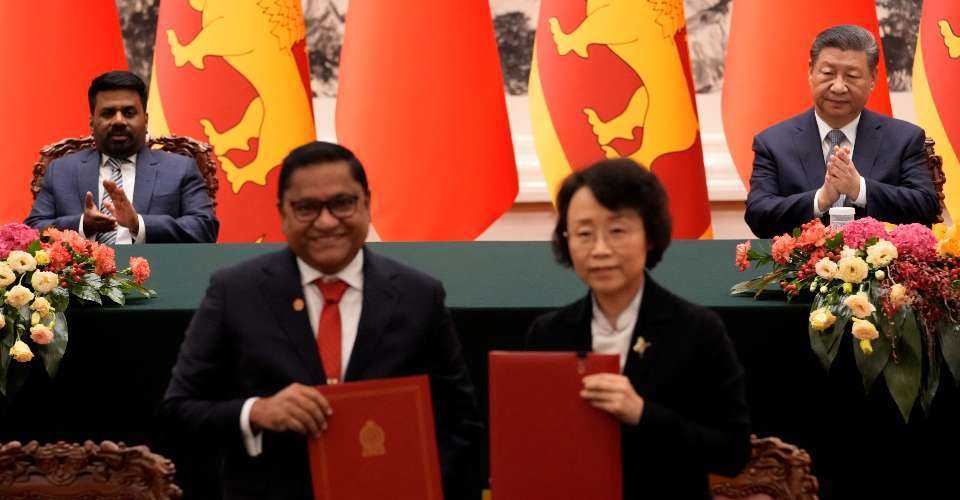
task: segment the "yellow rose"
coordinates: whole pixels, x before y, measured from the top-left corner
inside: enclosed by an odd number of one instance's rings
[[[6,262],[0,260],[0,288],[3,288],[15,282],[16,280],[16,276],[13,271]]]
[[[16,272],[21,274],[33,271],[36,269],[37,263],[36,259],[28,253],[23,251],[11,251],[7,258],[7,264]]]
[[[842,259],[837,263],[838,267],[837,277],[847,283],[860,283],[867,278],[869,270],[867,263],[862,259],[858,257],[847,257]]]
[[[43,294],[49,293],[59,285],[59,278],[57,274],[46,271],[34,272],[31,278],[31,284],[36,291]]]
[[[16,340],[15,344],[10,348],[10,356],[19,362],[24,363],[31,361],[33,359],[34,355],[27,344],[20,340]]]
[[[960,256],[960,230],[958,230],[957,226],[950,226],[943,234],[938,236],[937,252],[942,256],[947,256],[956,257]]]
[[[878,332],[875,326],[869,321],[856,318],[852,318],[853,322],[852,333],[854,337],[860,341],[859,345],[864,354],[868,356],[872,354],[873,350],[871,341],[877,339],[879,336]]]
[[[14,307],[20,307],[26,305],[34,298],[34,294],[27,288],[21,285],[16,285],[5,293],[5,302]]]
[[[843,302],[851,311],[854,316],[858,318],[865,318],[871,315],[876,309],[874,305],[869,300],[868,296],[865,293],[862,292],[848,296]]]
[[[815,269],[818,276],[828,280],[835,278],[837,274],[838,268],[837,264],[830,259],[825,257],[819,260],[815,265]]]
[[[895,284],[890,288],[889,297],[895,309],[908,304],[910,300],[907,294],[907,288],[900,284]]]
[[[34,255],[38,265],[46,265],[50,263],[50,258],[48,253],[44,250],[38,250]]]
[[[835,323],[836,318],[827,307],[821,307],[811,312],[809,316],[809,322],[812,328],[817,331],[822,331],[831,326]]]
[[[30,308],[38,313],[43,316],[46,316],[55,311],[55,310],[47,299],[42,297],[36,297]]]
[[[42,324],[35,324],[30,329],[31,334],[30,338],[39,345],[46,345],[53,341],[54,335],[53,331],[48,327]]]
[[[867,248],[867,253],[866,262],[876,267],[884,267],[898,257],[897,247],[892,243],[886,240],[881,239],[876,243]]]
[[[6,324],[6,322],[5,315],[0,310],[0,329],[1,329],[5,328]]]

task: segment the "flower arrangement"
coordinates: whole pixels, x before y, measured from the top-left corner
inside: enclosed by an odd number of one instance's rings
[[[12,223],[0,226],[0,349],[0,394],[12,394],[21,386],[30,370],[27,365],[36,355],[41,358],[49,375],[54,376],[67,347],[68,333],[65,312],[72,297],[84,302],[103,304],[103,297],[122,306],[126,302],[125,293],[138,292],[147,298],[155,296],[157,292],[143,287],[150,275],[149,263],[141,257],[131,257],[128,268],[117,270],[114,249],[88,240],[75,231],[47,228],[42,236],[35,230],[23,224]]]
[[[939,384],[942,367],[946,365],[955,380],[960,380],[960,229],[938,227],[936,232],[920,224],[890,226],[869,217],[848,223],[838,230],[824,225],[818,220],[810,221],[792,233],[774,237],[769,252],[753,249],[750,240],[737,245],[735,263],[741,272],[750,267],[772,264],[773,270],[759,277],[733,286],[731,294],[753,293],[758,297],[770,284],[777,283],[789,300],[808,292],[813,297],[808,328],[811,346],[825,368],[829,369],[839,350],[843,334],[848,331],[855,341],[854,358],[867,392],[881,374],[905,421],[909,420],[910,413],[918,398],[924,411],[928,411]]]

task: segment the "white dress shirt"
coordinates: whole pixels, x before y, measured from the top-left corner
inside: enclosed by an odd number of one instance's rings
[[[298,257],[297,264],[300,273],[305,303],[311,329],[316,336],[319,322],[325,302],[319,289],[315,282],[319,279],[328,280],[340,279],[348,285],[338,305],[341,317],[341,373],[345,374],[357,335],[362,307],[363,275],[363,253],[361,249],[348,265],[334,275],[326,275],[315,269]],[[245,448],[251,457],[258,456],[262,451],[262,432],[254,434],[251,427],[249,418],[252,405],[258,398],[252,397],[247,399],[241,409],[240,422]]]
[[[857,128],[862,114],[858,114],[856,118],[846,125],[839,129],[845,136],[839,145],[842,149],[845,146],[850,148],[850,159],[852,160],[856,140]],[[833,128],[824,121],[814,112],[821,142],[825,165],[829,158],[831,153],[830,143],[827,139],[827,135]],[[861,174],[859,180],[860,186],[859,195],[852,203],[861,208],[865,206],[866,202],[866,186],[864,177]],[[814,215],[819,218],[831,207],[821,208],[819,205],[819,200],[822,187],[815,192],[814,201]],[[842,193],[833,206],[844,206],[847,197]]]
[[[591,327],[592,351],[596,353],[619,355],[621,373],[631,348],[630,343],[637,320],[644,287],[642,283],[640,288],[628,306],[618,317],[615,324],[611,324],[603,313],[595,297],[591,297],[593,308]]]
[[[135,154],[127,158],[128,162],[120,166],[123,189],[127,199],[132,203],[134,193],[137,155]],[[115,244],[143,244],[145,240],[146,230],[143,218],[138,214],[138,233],[134,238],[131,234],[129,229],[118,224]],[[98,186],[98,191],[93,195],[98,206],[104,194],[103,181],[112,179],[112,167],[106,165],[110,157],[101,153]],[[90,240],[95,240],[97,233],[87,235],[83,228],[84,216],[81,214],[78,232]]]

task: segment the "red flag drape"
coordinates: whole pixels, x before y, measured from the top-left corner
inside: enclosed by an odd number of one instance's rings
[[[349,7],[341,61],[336,117],[338,141],[354,150],[367,169],[372,195],[372,221],[383,240],[474,240],[511,206],[517,194],[517,175],[506,109],[502,78],[488,2],[484,0],[423,0],[419,2],[385,2],[378,0],[352,0]]]

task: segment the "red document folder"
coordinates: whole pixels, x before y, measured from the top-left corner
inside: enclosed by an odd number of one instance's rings
[[[617,420],[605,412],[594,408],[580,397],[581,379],[587,374],[619,371],[618,356],[595,354],[579,357],[576,353],[514,352],[494,352],[489,357],[491,495],[493,500],[584,500],[618,500],[622,499],[620,427]]]
[[[328,420],[328,427],[321,437],[308,440],[314,498],[318,500],[443,500],[428,376],[417,376],[338,384],[317,387],[333,408],[333,414]]]

